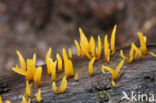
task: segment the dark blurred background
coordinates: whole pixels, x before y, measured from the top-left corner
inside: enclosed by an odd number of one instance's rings
[[[61,50],[63,47],[68,48],[72,48],[74,53],[74,39],[79,40],[78,28],[81,27],[89,39],[91,34],[96,38],[98,34],[103,38],[106,33],[110,35],[112,31],[114,25],[117,24],[116,45],[119,47],[130,45],[132,41],[138,43],[138,38],[136,32],[140,31],[144,33],[148,38],[148,42],[155,42],[156,34],[156,0],[0,0],[0,66],[0,77],[3,74],[8,73],[15,64],[19,63],[18,58],[16,54],[16,50],[19,49],[25,58],[32,57],[34,52],[37,53],[37,60],[39,64],[43,64],[46,53],[49,47],[53,47],[53,55],[57,52],[61,53]]]

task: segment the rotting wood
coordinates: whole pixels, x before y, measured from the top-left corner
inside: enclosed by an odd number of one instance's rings
[[[93,76],[89,76],[88,71],[88,65],[89,61],[90,60],[79,57],[73,57],[72,61],[73,61],[75,71],[79,73],[79,77],[78,81],[75,81],[73,77],[68,78],[68,85],[66,90],[65,93],[61,94],[55,94],[52,90],[52,85],[50,81],[50,77],[46,72],[46,66],[43,66],[44,70],[44,71],[41,83],[42,85],[41,89],[42,91],[42,96],[43,100],[42,103],[64,103],[87,102],[91,103],[102,102],[122,103],[129,102],[125,100],[121,101],[122,96],[122,92],[124,91],[130,95],[131,91],[133,91],[146,94],[152,93],[156,95],[156,62],[156,58],[155,58],[150,55],[144,55],[142,60],[138,59],[129,64],[124,64],[120,72],[121,76],[121,78],[120,79],[116,81],[116,83],[119,87],[116,88],[112,87],[111,80],[110,81],[111,75],[106,70],[106,75],[103,75],[103,74],[100,69],[103,64],[111,66],[113,69],[119,63],[121,59],[119,54],[119,50],[117,50],[117,54],[111,57],[110,63],[109,64],[105,62],[104,61],[104,57],[101,58],[101,60],[95,62]],[[24,77],[19,75],[15,73],[11,73],[13,74],[2,76],[4,77],[0,77],[0,93],[2,97],[4,100],[8,99],[12,101],[12,103],[20,103],[24,94],[25,88],[25,81]],[[155,44],[151,44],[146,47],[148,47],[148,51],[151,51],[156,53],[156,46]],[[63,73],[59,73],[61,74],[57,74],[56,83],[59,86],[61,79],[62,81]],[[32,90],[34,96],[38,89],[38,87],[33,87]],[[36,98],[32,98],[32,103],[36,103]],[[128,53],[129,49],[130,48],[125,48],[124,51]]]

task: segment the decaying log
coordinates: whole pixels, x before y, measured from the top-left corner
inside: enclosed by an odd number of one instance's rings
[[[78,81],[75,81],[73,77],[68,78],[68,84],[67,88],[63,94],[55,94],[52,90],[52,85],[50,80],[50,76],[46,73],[46,66],[43,66],[44,70],[44,71],[41,84],[42,96],[43,100],[42,103],[87,103],[85,102],[92,103],[99,103],[103,102],[118,103],[126,103],[129,101],[125,100],[121,100],[121,99],[123,95],[123,91],[130,95],[131,91],[135,91],[137,93],[141,93],[146,94],[153,93],[156,97],[156,58],[155,58],[150,55],[144,55],[142,59],[137,58],[136,60],[129,64],[125,63],[120,72],[121,78],[116,81],[116,84],[119,86],[116,88],[112,87],[111,80],[110,81],[111,76],[109,72],[106,71],[106,75],[102,74],[101,69],[100,69],[102,65],[107,65],[113,68],[115,68],[118,64],[120,62],[121,58],[119,54],[119,49],[115,55],[111,57],[111,60],[109,64],[105,62],[104,63],[104,58],[102,56],[101,60],[95,62],[94,67],[94,72],[93,76],[89,76],[88,71],[88,66],[89,60],[82,57],[76,57],[76,56],[72,59],[74,66],[74,68],[75,72],[79,73],[79,77]],[[4,101],[5,100],[7,99],[12,101],[12,103],[20,103],[24,94],[25,88],[25,78],[15,73],[10,74],[12,75],[7,75],[0,77],[0,93]],[[56,83],[59,88],[60,81],[61,81],[64,74],[63,73],[59,73],[58,75],[57,73]],[[156,45],[154,44],[148,46],[148,51],[151,51],[156,53]],[[35,85],[32,89],[32,93],[34,96],[38,89]],[[125,54],[128,54],[129,50],[129,48],[124,48],[126,49],[123,49]],[[32,103],[36,103],[36,99],[32,97]],[[110,99],[109,97],[110,94]]]

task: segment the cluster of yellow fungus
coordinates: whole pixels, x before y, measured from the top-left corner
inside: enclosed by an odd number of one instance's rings
[[[74,74],[74,70],[72,62],[68,57],[66,51],[64,47],[62,50],[62,52],[64,63],[64,69],[65,75],[66,77],[70,76],[74,76],[75,72]]]
[[[38,86],[40,86],[40,82],[42,73],[42,67],[36,67],[36,54],[33,55],[33,59],[27,59],[27,62],[25,62],[25,60],[21,53],[17,50],[17,54],[19,58],[21,68],[17,67],[19,66],[17,64],[16,67],[13,67],[12,70],[19,74],[24,75],[27,81],[28,79],[28,81],[33,80],[36,84]]]
[[[67,86],[67,81],[66,77],[67,76],[63,77],[59,90],[57,90],[56,83],[54,82],[52,83],[52,87],[53,91],[57,94],[64,93],[65,90]]]
[[[98,36],[98,47],[95,47],[95,40],[93,36],[91,36],[89,43],[87,38],[83,32],[81,28],[79,28],[80,36],[80,45],[77,40],[74,40],[77,50],[77,55],[80,56],[84,56],[90,59],[90,60],[95,57],[95,60],[99,60],[101,56],[101,49],[102,45],[100,36]],[[109,62],[110,60],[110,51],[108,39],[107,37],[109,36],[105,35],[104,40],[104,49],[105,61]],[[110,41],[112,54],[113,55],[116,53],[115,48],[115,39],[116,29],[117,25],[115,25],[113,30],[112,32],[111,39],[111,43]]]
[[[25,92],[25,96],[27,96],[31,98],[33,98],[31,91],[31,86],[27,80],[26,82],[26,87]],[[41,103],[42,99],[41,94],[41,90],[40,88],[36,94],[36,100],[39,102],[37,103]],[[27,103],[27,101],[25,97],[23,97],[23,103]],[[30,98],[28,103],[30,103],[31,99]]]
[[[49,50],[46,56],[46,57],[47,71],[50,76],[51,74],[51,80],[54,81],[55,81],[56,75],[56,68],[57,60],[53,61],[52,57],[51,59],[51,54],[52,50],[50,47]]]
[[[112,76],[111,81],[112,79],[112,84],[114,87],[118,87],[117,86],[115,83],[115,79],[119,79],[120,77],[119,72],[124,63],[124,59],[122,60],[121,60],[117,67],[115,68],[117,69],[113,69],[107,66],[104,66],[103,64],[102,69],[106,69],[107,70],[111,73]]]
[[[0,97],[0,103],[3,103],[1,96]],[[12,103],[8,100],[6,100],[5,103]]]
[[[109,63],[110,61],[110,49],[108,40],[108,36],[106,35],[105,34],[104,41],[104,49],[105,61]],[[113,30],[112,33],[110,42],[112,54],[113,55],[116,53],[115,48],[115,37],[117,25],[115,25]]]
[[[73,76],[75,75],[73,65],[71,60],[72,58],[72,52],[70,48],[68,49],[69,59],[67,53],[64,47],[62,50],[63,62],[61,57],[57,52],[56,56],[56,60],[57,59],[54,63],[52,57],[51,59],[51,54],[52,50],[50,47],[49,50],[47,53],[46,57],[47,71],[50,76],[51,74],[52,83],[52,87],[53,91],[57,94],[61,93],[65,93],[64,92],[67,86],[67,82],[66,78],[69,76]],[[56,72],[56,66],[61,73],[63,70],[62,64],[63,65],[64,63],[64,70],[65,76],[62,81],[60,86],[60,90],[58,91],[57,92],[56,82],[55,84]],[[75,78],[78,79],[78,78],[79,77]]]
[[[137,34],[138,34],[140,42],[140,48],[143,54],[145,55],[149,54],[155,57],[156,57],[156,54],[152,53],[154,52],[148,52],[147,49],[146,45],[147,37],[142,34],[143,33],[138,32]]]
[[[124,51],[120,50],[120,54],[122,58],[127,60],[128,63],[132,62],[138,55],[141,60],[142,58],[142,53],[140,49],[136,47],[137,46],[133,43],[132,42],[131,48],[129,53],[129,57],[126,57],[123,52]]]
[[[65,48],[62,49],[62,59],[59,53],[56,54],[56,61],[55,59],[54,61],[52,57],[51,58],[52,50],[50,47],[47,53],[45,60],[47,67],[47,73],[51,76],[52,86],[52,90],[57,94],[64,93],[65,90],[67,86],[67,80],[68,76],[73,76],[76,81],[78,80],[79,75],[78,73],[74,73],[74,70],[72,60],[72,52],[70,48],[68,49],[68,53],[67,53]],[[20,69],[17,64],[16,67],[13,67],[12,70],[21,75],[25,76],[26,80],[26,84],[25,95],[22,99],[22,103],[29,103],[31,102],[31,99],[27,100],[29,101],[27,102],[25,96],[32,98],[33,96],[31,93],[31,86],[29,83],[29,81],[33,80],[37,86],[41,86],[40,82],[41,80],[42,71],[42,67],[36,67],[36,54],[34,54],[32,59],[27,59],[27,63],[21,53],[17,50],[17,54],[19,58],[20,64]],[[74,40],[77,50],[77,56],[83,56],[89,58],[90,60],[88,67],[88,71],[90,76],[92,76],[94,71],[93,66],[95,61],[100,59],[101,57],[102,45],[100,36],[98,34],[98,43],[96,48],[96,46],[94,37],[92,35],[89,41],[83,32],[81,28],[79,28],[80,38],[80,42],[79,44],[77,40]],[[147,51],[146,42],[146,38],[142,33],[138,32],[138,34],[140,42],[140,48],[139,48],[133,43],[132,42],[131,47],[129,53],[129,57],[125,56],[122,50],[120,50],[120,54],[122,58],[123,58],[115,69],[110,68],[112,67],[105,66],[103,65],[101,69],[102,72],[105,76],[105,70],[108,70],[111,74],[112,87],[117,87],[116,83],[115,85],[115,80],[120,78],[119,72],[124,63],[124,59],[126,59],[128,63],[132,62],[138,56],[141,60],[144,54],[145,55],[149,54],[155,57],[156,57],[155,53],[149,52]],[[104,40],[104,61],[109,63],[110,61],[110,55],[114,55],[116,53],[115,48],[115,37],[117,25],[115,25],[113,29],[109,45],[108,35],[105,35]],[[65,71],[64,72],[64,76],[65,75],[62,80],[61,83],[59,90],[58,90],[55,82],[57,69],[61,72]],[[40,88],[36,94],[36,100],[40,103],[41,103],[42,99],[41,94],[41,90]],[[2,100],[0,95],[0,103],[2,103]],[[6,103],[10,103],[10,101],[6,101]]]
[[[150,52],[147,51],[146,42],[146,38],[147,40],[146,35],[145,37],[142,33],[138,32],[138,34],[140,42],[140,48],[139,48],[133,43],[132,42],[131,48],[129,52],[129,57],[126,57],[123,52],[124,51],[120,50],[120,54],[122,58],[127,60],[128,63],[131,63],[138,55],[141,60],[142,58],[143,53],[145,55],[149,54],[155,57],[156,57],[156,55],[154,53]]]
[[[92,35],[89,42],[87,38],[88,37],[86,37],[81,28],[79,28],[80,36],[80,45],[77,40],[74,40],[77,50],[77,55],[79,56],[83,56],[89,58],[90,60],[95,57],[96,60],[99,60],[101,56],[101,47],[102,43],[101,45],[101,39],[99,35],[98,38],[98,47],[95,47],[95,40],[93,36]]]

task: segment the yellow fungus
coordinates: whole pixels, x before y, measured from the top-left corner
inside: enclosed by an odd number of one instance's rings
[[[70,75],[69,66],[68,62],[69,64],[69,60],[65,49],[63,47],[62,52],[64,62],[64,66],[65,74],[67,77]]]
[[[2,99],[0,95],[0,103],[2,103]]]
[[[27,59],[27,63],[25,63],[25,61],[21,53],[17,50],[17,54],[19,57],[20,62],[21,66],[21,67],[20,69],[17,64],[16,67],[13,67],[12,70],[19,74],[24,75],[26,79],[26,80],[31,81],[29,80],[34,80],[34,75],[36,71],[36,66],[35,68],[36,62],[36,55],[35,53],[32,59]],[[23,68],[25,69],[22,69]]]
[[[112,54],[114,55],[116,53],[115,48],[115,37],[117,25],[115,25],[113,31],[112,30],[111,41],[111,46]]]
[[[17,73],[25,76],[26,74],[27,73],[23,70],[18,68],[16,64],[16,67],[13,67],[12,70]]]
[[[118,87],[115,83],[114,79],[113,81],[112,79],[112,86],[114,87]]]
[[[87,38],[83,32],[81,28],[79,28],[80,38],[80,44],[82,44],[87,48],[85,49],[89,50],[89,43]]]
[[[31,93],[31,89],[28,81],[26,81],[26,87],[25,94],[31,98],[33,97]]]
[[[62,93],[63,93],[67,86],[67,80],[65,76],[62,81],[59,89],[61,90],[58,90]]]
[[[58,69],[61,73],[62,71],[62,60],[59,54],[56,55],[56,56],[58,63]]]
[[[146,36],[145,36],[141,33],[139,32],[137,33],[139,37],[140,45],[141,47],[140,48],[143,54],[145,55],[149,54],[155,57],[156,57],[156,54],[152,53],[154,52],[148,52],[147,50],[146,43],[147,39]]]
[[[107,35],[105,35],[104,42],[104,48],[105,60],[106,61],[109,63],[110,59],[110,52],[109,45],[107,37]]]
[[[41,94],[41,90],[40,88],[36,94],[36,98],[38,102],[39,103],[41,103],[42,99]]]
[[[52,83],[52,87],[53,91],[57,94],[64,93],[65,90],[67,86],[67,84],[66,75],[62,80],[59,90],[58,92],[57,90],[56,83],[54,82]]]
[[[8,100],[6,100],[5,103],[12,103]]]
[[[48,58],[52,57],[51,56],[52,50],[50,47],[49,49],[46,56],[46,65],[48,62]]]
[[[96,60],[99,60],[101,56],[101,39],[99,35],[98,36],[98,48],[96,48],[96,57],[97,55]]]
[[[77,40],[74,40],[77,50],[77,56],[80,56],[81,54],[81,49],[79,43],[78,44]]]
[[[68,59],[68,58],[65,48],[63,48],[62,51],[62,53],[64,61],[67,59]]]
[[[95,61],[95,56],[94,59],[93,57],[89,63],[88,68],[89,75],[93,75],[93,65]]]
[[[101,71],[105,76],[105,71],[102,67],[101,70]]]
[[[92,58],[89,53],[87,49],[84,44],[80,44],[82,50],[86,57],[88,57],[90,60]]]
[[[47,72],[50,76],[52,72],[53,60],[52,58],[48,58],[47,61]]]
[[[57,90],[57,89],[55,81],[52,83],[52,88],[55,93],[59,92]]]
[[[56,75],[56,69],[57,59],[56,61],[51,63],[51,70],[52,72],[51,77],[52,81],[55,81]]]
[[[124,51],[120,50],[120,54],[122,58],[127,60],[128,63],[132,62],[138,55],[141,60],[142,58],[142,53],[139,48],[138,49],[134,43],[132,43],[131,48],[129,53],[129,57],[124,56],[123,52]]]
[[[35,73],[34,78],[34,82],[35,82],[37,86],[38,86],[42,85],[40,84],[42,72],[42,67],[38,67]]]
[[[90,43],[90,50],[93,57],[95,57],[95,41],[93,36],[91,36]]]
[[[79,73],[75,73],[74,78],[75,81],[77,81],[79,77]]]
[[[71,76],[74,76],[75,73],[74,72],[73,65],[71,60],[68,60],[68,66],[69,64],[68,68],[69,66],[69,71]]]
[[[128,62],[129,58],[124,55],[123,50],[120,50],[120,55],[122,58],[127,60]]]
[[[148,54],[153,55],[151,56],[156,57],[156,54],[152,53],[154,52],[148,52]]]
[[[148,54],[146,46],[146,38],[142,33],[138,32],[137,34],[138,34],[140,42],[141,49],[142,53],[146,55],[147,54]]]
[[[139,56],[140,59],[142,59],[142,53],[140,49],[138,48],[137,47],[133,42],[132,45],[135,51],[134,58],[135,60],[136,56]]]
[[[72,52],[70,48],[68,50],[69,57],[72,59]]]
[[[25,60],[21,53],[17,50],[18,51],[16,51],[19,58],[20,64],[22,70],[26,71],[26,65]]]
[[[123,61],[122,59],[118,65],[115,70],[107,66],[104,66],[103,64],[102,68],[107,70],[111,73],[112,77],[111,80],[112,78],[112,85],[113,87],[117,87],[114,81],[116,79],[120,78],[119,73],[120,70],[124,63],[124,58]]]
[[[27,101],[25,97],[22,98],[22,103],[27,103]]]
[[[68,65],[69,61],[67,58],[64,63],[64,71],[67,78],[70,74],[69,63]]]

